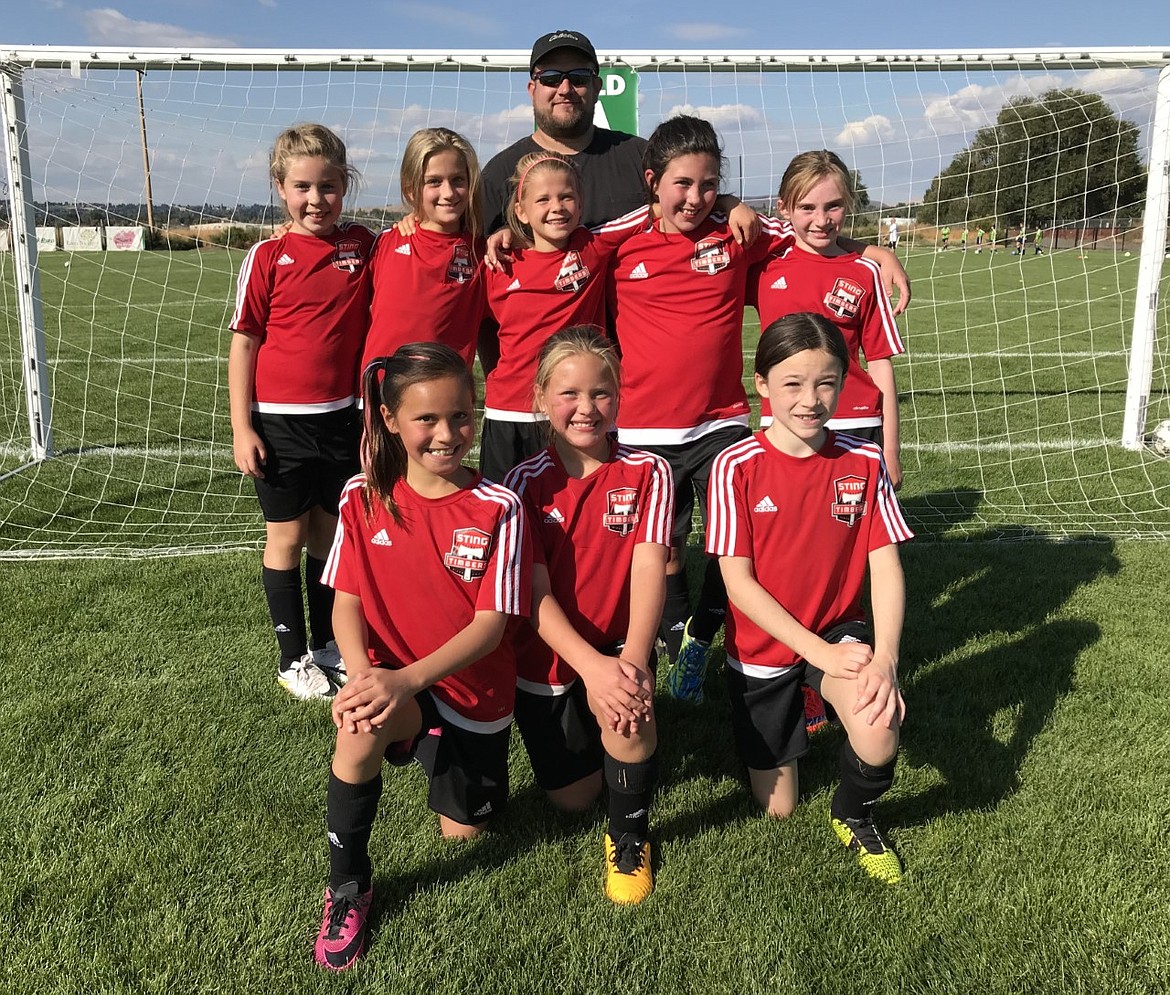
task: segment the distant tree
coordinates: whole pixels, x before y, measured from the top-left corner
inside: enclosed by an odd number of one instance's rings
[[[1055,220],[1117,214],[1133,210],[1144,194],[1145,172],[1138,155],[1138,126],[1118,117],[1100,96],[1072,88],[1047,91],[1039,97],[1015,98],[1002,108],[994,125],[979,130],[970,146],[964,150],[934,179],[926,193],[920,217],[931,223],[970,223],[997,218],[1010,225],[1048,224]]]
[[[867,189],[861,178],[860,170],[854,169],[850,171],[850,179],[854,192],[854,209],[860,211],[866,210],[870,207],[872,202]]]

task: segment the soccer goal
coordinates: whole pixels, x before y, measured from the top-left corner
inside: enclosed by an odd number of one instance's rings
[[[900,322],[909,352],[898,361],[907,516],[924,536],[1170,536],[1170,463],[1141,445],[1149,429],[1170,415],[1164,258],[1170,181],[1170,48],[1162,49],[851,53],[602,51],[606,82],[600,121],[647,135],[659,121],[682,110],[712,120],[726,145],[725,190],[770,211],[781,173],[796,151],[831,147],[857,171],[862,196],[852,219],[854,236],[883,242],[890,218],[900,222],[899,253],[914,283],[914,300]],[[0,46],[7,195],[0,250],[0,557],[170,555],[259,546],[263,532],[250,485],[233,468],[226,378],[227,328],[243,246],[281,220],[267,178],[267,152],[277,132],[293,122],[319,120],[343,135],[364,182],[347,197],[347,215],[379,228],[400,203],[398,157],[416,128],[444,124],[468,136],[484,160],[532,129],[525,52],[118,51]],[[749,311],[743,342],[748,371],[759,328]]]

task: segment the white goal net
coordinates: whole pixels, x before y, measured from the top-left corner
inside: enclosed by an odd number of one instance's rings
[[[1170,145],[1170,50],[1105,52],[773,53],[601,52],[603,64],[635,70],[639,133],[681,110],[712,120],[727,147],[724,189],[769,211],[783,168],[799,150],[833,148],[857,171],[870,203],[852,216],[855,236],[885,242],[889,218],[900,220],[899,253],[913,282],[914,299],[900,323],[909,353],[894,363],[901,397],[905,504],[915,529],[926,536],[1170,536],[1170,462],[1140,443],[1153,424],[1170,417],[1165,276],[1168,156]],[[364,180],[346,199],[346,213],[377,229],[400,203],[399,156],[407,138],[419,127],[444,125],[465,134],[484,161],[532,129],[524,52],[114,52],[0,47],[8,177],[0,237],[0,557],[161,555],[260,546],[264,530],[250,484],[233,468],[226,378],[227,332],[243,243],[281,220],[267,180],[267,154],[277,133],[293,122],[321,121],[342,135]],[[743,342],[749,368],[757,330],[749,311]],[[143,150],[149,154],[150,213]]]

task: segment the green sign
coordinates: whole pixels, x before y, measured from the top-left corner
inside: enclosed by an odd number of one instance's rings
[[[601,67],[602,85],[599,101],[594,113],[594,124],[601,127],[634,135],[638,135],[637,114],[637,73],[633,69],[622,67]]]

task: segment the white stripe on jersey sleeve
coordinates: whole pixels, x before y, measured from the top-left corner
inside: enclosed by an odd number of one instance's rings
[[[345,537],[344,532],[344,517],[341,510],[351,499],[360,502],[360,491],[365,485],[365,474],[358,474],[351,478],[344,487],[339,501],[338,518],[338,523],[330,549],[326,559],[321,582],[330,587],[334,587]]]
[[[839,447],[877,461],[879,465],[877,486],[874,499],[887,533],[895,543],[905,542],[915,536],[905,519],[895,495],[884,461],[880,446],[876,443],[845,434],[837,434],[835,444]]]
[[[886,339],[888,349],[894,354],[901,354],[906,351],[904,343],[901,339],[893,313],[893,308],[889,297],[885,291],[879,264],[862,256],[855,260],[870,270],[873,281],[878,316]]]
[[[632,465],[649,464],[652,468],[649,480],[650,486],[645,509],[645,529],[641,542],[663,545],[669,549],[672,542],[672,532],[674,501],[673,476],[668,463],[656,454],[619,444],[617,458]]]
[[[503,486],[517,494],[523,496],[530,481],[536,479],[554,465],[550,452],[545,449],[520,463],[505,475]]]
[[[522,502],[514,492],[502,486],[483,480],[470,492],[481,501],[496,503],[502,507],[501,517],[497,526],[498,540],[495,577],[493,581],[496,609],[504,614],[525,616],[530,614],[530,606],[520,606],[521,570],[523,563],[523,540],[525,527],[525,516]]]
[[[255,257],[263,244],[272,239],[268,239],[257,243],[248,250],[237,278],[236,297],[236,302],[229,328],[235,330],[243,312],[246,301],[246,291],[255,263]]]
[[[630,234],[645,228],[649,218],[649,207],[644,205],[613,220],[596,225],[589,229],[595,235],[615,233],[628,229]]]
[[[742,464],[763,455],[764,449],[754,436],[724,450],[716,458],[712,466],[708,499],[707,554],[718,556],[734,556],[735,542],[741,525],[734,497],[735,480],[737,468]]]

